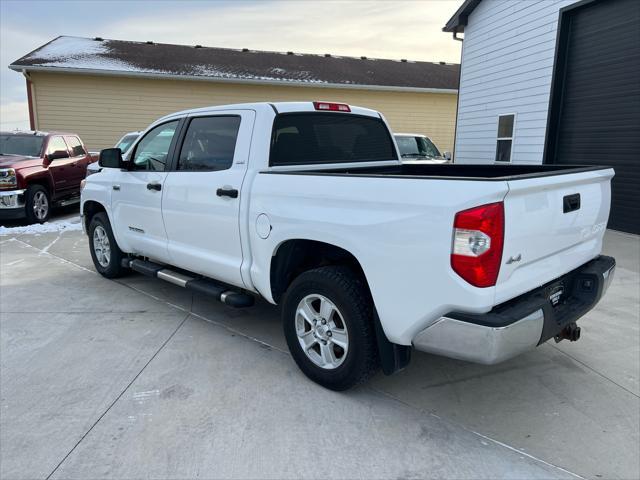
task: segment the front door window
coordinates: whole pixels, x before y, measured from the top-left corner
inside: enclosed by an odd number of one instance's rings
[[[165,171],[167,167],[168,155],[170,147],[178,125],[179,121],[175,120],[158,126],[149,131],[136,146],[132,159],[132,165],[131,169],[137,171]]]

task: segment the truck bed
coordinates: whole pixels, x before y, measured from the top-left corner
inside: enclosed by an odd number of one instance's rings
[[[424,328],[448,311],[464,311],[468,313],[486,313],[493,307],[548,283],[585,264],[600,254],[610,205],[610,181],[614,173],[611,168],[588,166],[530,165],[388,164],[379,166],[284,168],[264,169],[253,184],[252,203],[253,215],[267,212],[275,224],[268,239],[276,245],[283,240],[278,235],[300,238],[312,238],[348,250],[357,258],[366,274],[388,337],[398,344],[408,345],[419,329]],[[454,220],[458,212],[497,202],[503,203],[505,225],[501,266],[495,287],[477,288],[465,282],[452,270],[450,258]],[[251,247],[258,252],[265,242],[255,242]],[[269,262],[273,250],[267,249],[262,255]],[[402,313],[398,314],[398,297],[403,299]]]
[[[404,164],[373,167],[358,167],[326,169],[282,170],[272,170],[265,173],[309,175],[350,176],[363,177],[385,177],[437,179],[466,180],[507,181],[586,172],[606,169],[611,167],[601,166],[563,165],[497,165],[485,164],[481,165],[459,164]]]

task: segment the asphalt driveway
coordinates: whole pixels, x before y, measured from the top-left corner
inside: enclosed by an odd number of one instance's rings
[[[619,260],[616,276],[607,297],[581,321],[583,339],[575,343],[548,343],[528,354],[491,368],[415,352],[410,368],[392,377],[377,376],[370,384],[345,393],[330,392],[308,381],[297,369],[285,348],[276,307],[261,303],[251,309],[235,310],[167,283],[137,275],[110,282],[93,272],[86,238],[78,228],[76,213],[56,219],[48,232],[22,228],[0,230],[0,478],[466,478],[639,478],[640,372],[639,300],[640,292],[640,242],[638,237],[607,231],[606,252]]]

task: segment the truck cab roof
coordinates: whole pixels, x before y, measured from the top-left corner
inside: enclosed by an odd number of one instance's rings
[[[305,112],[324,111],[316,107],[317,104],[347,105],[350,110],[339,112],[346,114],[353,114],[374,117],[380,117],[380,113],[374,110],[342,103],[319,101],[314,102],[310,101],[301,101],[299,102],[259,102],[212,106],[185,110],[167,115],[153,123],[158,123],[172,118],[181,117],[194,114],[213,113],[218,111],[239,110],[272,111],[277,114],[282,113]]]

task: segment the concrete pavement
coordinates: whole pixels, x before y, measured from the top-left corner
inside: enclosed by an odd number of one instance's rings
[[[570,472],[592,478],[638,478],[640,348],[638,326],[639,269],[638,238],[608,231],[606,250],[618,258],[616,278],[605,300],[582,320],[583,339],[576,343],[547,344],[528,354],[492,368],[416,353],[409,368],[393,377],[377,376],[369,385],[341,394],[327,391],[305,379],[286,352],[276,307],[261,303],[252,309],[234,310],[161,281],[133,275],[114,283],[94,274],[85,237],[79,231],[37,234],[0,236],[0,477],[5,478],[232,478],[545,478],[572,477]]]

